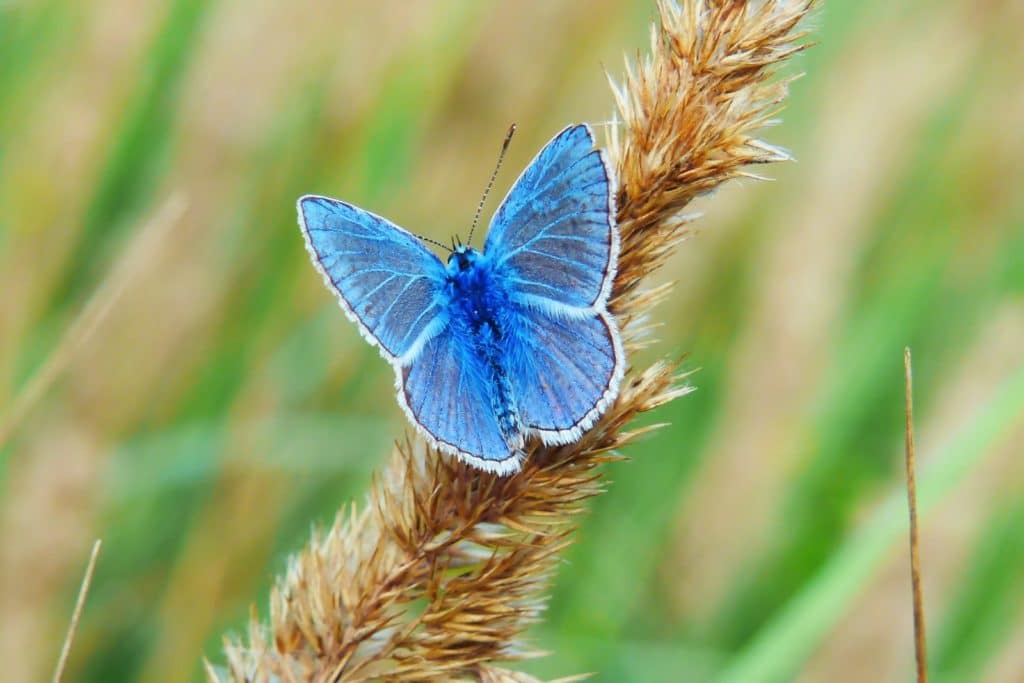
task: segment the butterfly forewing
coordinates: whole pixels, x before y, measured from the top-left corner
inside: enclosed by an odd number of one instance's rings
[[[444,326],[445,313],[439,296],[444,285],[444,268],[440,261],[414,236],[382,218],[346,203],[324,197],[306,196],[299,200],[299,214],[308,249],[329,287],[337,293],[345,310],[371,342],[379,346],[390,360],[405,356]]]
[[[602,153],[593,148],[593,138],[588,126],[578,125],[567,128],[546,145],[513,186],[493,217],[484,252],[497,263],[506,280],[514,298],[526,304],[548,309],[563,306],[574,308],[603,307],[614,271],[618,245],[613,216],[609,172]]]

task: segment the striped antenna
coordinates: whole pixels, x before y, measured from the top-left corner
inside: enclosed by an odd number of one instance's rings
[[[428,237],[418,234],[413,233],[415,237],[416,237],[422,241],[439,247],[450,252],[454,251],[454,249],[438,241]]]
[[[473,234],[477,225],[484,205],[498,173],[511,140],[517,128],[514,122],[510,127],[504,140],[498,159],[496,166],[492,174],[477,208],[466,244],[471,244]]]

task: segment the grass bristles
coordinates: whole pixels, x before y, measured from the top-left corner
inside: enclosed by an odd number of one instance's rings
[[[633,418],[686,393],[675,362],[658,361],[644,368],[630,367],[616,402],[578,443],[556,448],[532,447],[522,471],[506,478],[486,474],[408,440],[399,446],[391,462],[374,481],[365,507],[344,507],[329,531],[315,534],[308,546],[295,556],[271,593],[269,625],[253,614],[247,639],[226,642],[227,669],[206,668],[211,680],[260,681],[455,680],[526,681],[532,678],[494,665],[540,655],[522,639],[526,628],[540,620],[558,557],[572,541],[573,531],[587,500],[603,491],[599,467],[646,430],[628,430]],[[684,236],[690,218],[681,214],[692,199],[737,176],[750,175],[749,166],[788,159],[787,153],[754,137],[786,94],[786,80],[769,80],[778,64],[802,48],[800,22],[812,6],[810,1],[737,0],[668,2],[659,2],[659,23],[652,28],[651,54],[628,66],[624,81],[612,85],[622,126],[612,128],[608,149],[618,177],[617,205],[622,247],[610,308],[620,321],[628,353],[642,346],[652,308],[670,289],[645,285]]]

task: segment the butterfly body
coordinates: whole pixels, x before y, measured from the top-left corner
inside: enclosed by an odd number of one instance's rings
[[[529,437],[550,445],[578,441],[616,397],[625,363],[618,327],[606,308],[617,261],[619,244],[610,167],[586,125],[569,126],[545,146],[512,187],[494,215],[482,251],[460,244],[443,264],[418,238],[383,218],[342,201],[308,194],[298,202],[300,224],[312,259],[349,318],[394,368],[398,401],[410,421],[432,445],[485,470],[505,474],[519,469]]]
[[[499,430],[511,450],[523,448],[522,426],[517,412],[508,363],[517,350],[519,319],[503,280],[493,269],[493,261],[471,247],[459,245],[450,255],[446,270],[445,303],[452,335],[461,341],[459,346],[465,350],[464,364],[475,369],[475,374],[482,380],[480,384],[488,388],[487,399],[497,419]]]
[[[458,246],[447,261],[445,293],[447,297],[446,307],[451,318],[459,320],[476,334],[491,334],[497,339],[501,337],[503,325],[509,322],[504,318],[511,300],[500,278],[494,276],[492,261],[471,247]]]

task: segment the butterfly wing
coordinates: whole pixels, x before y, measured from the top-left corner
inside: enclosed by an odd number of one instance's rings
[[[441,331],[447,322],[440,295],[444,280],[444,269],[441,263],[416,237],[378,216],[343,202],[324,197],[307,195],[298,200],[299,220],[309,253],[329,288],[337,294],[342,307],[350,319],[358,325],[364,337],[378,347],[389,362],[401,365],[402,359],[413,356],[431,336]]]
[[[519,468],[521,440],[509,444],[501,433],[485,372],[478,357],[472,353],[469,341],[460,337],[456,327],[450,326],[425,343],[418,355],[405,367],[397,368],[400,403],[410,419],[436,447],[485,470],[502,474],[513,472]]]
[[[480,360],[470,351],[470,344],[449,325],[443,290],[445,273],[440,261],[414,236],[382,218],[343,202],[319,196],[304,196],[298,202],[300,221],[312,259],[350,318],[358,324],[365,337],[378,347],[395,368],[399,402],[412,422],[433,445],[489,471],[505,473],[518,470],[521,443],[507,443],[499,427]]]
[[[605,309],[615,271],[619,247],[611,171],[602,151],[594,149],[593,134],[585,124],[568,127],[547,144],[521,175],[495,214],[484,251],[494,260],[522,321],[509,354],[513,366],[510,376],[521,421],[547,444],[575,442],[616,397],[625,365],[620,336],[614,320]]]
[[[575,125],[565,129],[551,140],[524,171],[503,201],[492,219],[484,251],[493,259],[512,291],[513,300],[525,305],[558,313],[563,308],[603,309],[608,297],[615,270],[619,246],[610,168],[602,151],[594,149],[594,140],[588,125]]]
[[[619,334],[612,319],[606,312],[594,312],[580,318],[554,316],[542,311],[528,311],[528,325],[518,337],[516,353],[511,354],[515,366],[510,376],[521,421],[547,444],[561,444],[575,442],[592,425],[617,395],[625,363]]]

